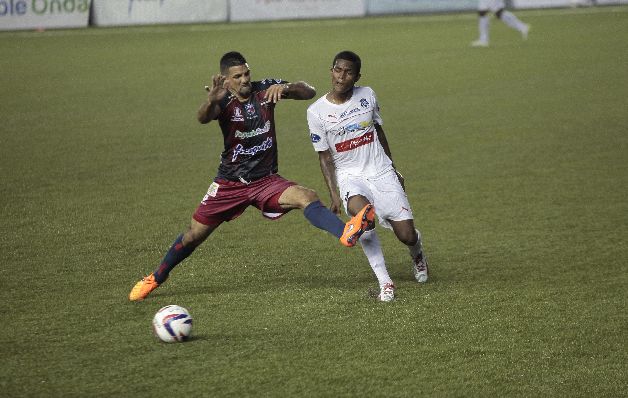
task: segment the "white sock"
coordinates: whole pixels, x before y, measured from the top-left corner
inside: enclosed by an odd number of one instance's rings
[[[478,27],[479,29],[479,40],[484,42],[488,42],[489,38],[489,28],[490,20],[488,15],[484,15],[479,17]]]
[[[378,280],[380,287],[387,283],[393,283],[386,268],[384,257],[379,239],[374,228],[373,230],[367,231],[362,234],[359,241],[372,269]]]
[[[508,26],[520,32],[524,32],[524,31],[527,27],[527,25],[518,19],[515,15],[508,11],[504,10],[501,15],[501,20]]]
[[[417,229],[416,231],[418,235],[418,239],[416,244],[414,246],[410,247],[409,248],[410,254],[413,260],[422,252],[422,244],[420,231]]]

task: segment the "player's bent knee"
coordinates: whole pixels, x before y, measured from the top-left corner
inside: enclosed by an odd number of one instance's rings
[[[312,203],[320,200],[317,193],[313,190],[308,188],[297,185],[294,185],[284,191],[280,197],[279,200],[280,205],[284,207],[286,206],[292,208],[299,208],[303,209]]]
[[[358,195],[360,194],[349,197],[347,205],[349,212],[352,216],[354,216],[368,204],[369,204],[369,200],[365,196],[361,195]]]
[[[321,200],[320,199],[316,191],[313,190],[308,188],[305,188],[305,195],[306,201],[310,202],[307,204],[317,201]]]
[[[418,237],[418,236],[415,229],[414,228],[410,230],[395,231],[397,237],[400,242],[408,246],[412,246],[417,243]]]
[[[203,243],[211,233],[214,228],[197,222],[193,222],[188,228],[183,237],[183,245],[189,247],[196,247]]]

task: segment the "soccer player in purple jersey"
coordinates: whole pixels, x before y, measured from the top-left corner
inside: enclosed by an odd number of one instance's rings
[[[368,203],[346,224],[321,203],[316,192],[285,179],[278,174],[278,158],[274,114],[275,105],[282,99],[309,100],[316,95],[315,89],[304,81],[289,83],[279,79],[267,79],[260,81],[252,81],[249,67],[244,57],[239,52],[228,52],[220,59],[220,74],[212,76],[212,86],[206,88],[208,92],[207,101],[202,104],[197,114],[198,121],[204,125],[218,119],[224,140],[224,147],[217,175],[193,215],[190,226],[175,241],[156,270],[135,284],[129,296],[130,301],[142,300],[167,279],[172,269],[190,255],[221,223],[233,220],[242,214],[247,207],[256,206],[266,218],[276,219],[293,209],[302,209],[306,218],[311,224],[336,236],[344,246],[353,247],[368,225],[374,221],[374,207]]]

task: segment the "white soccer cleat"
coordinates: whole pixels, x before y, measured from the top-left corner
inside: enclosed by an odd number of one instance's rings
[[[380,289],[380,293],[378,297],[378,300],[384,302],[389,302],[394,300],[394,292],[395,288],[394,284],[390,283],[385,283]]]
[[[471,43],[471,47],[488,47],[489,45],[488,41],[482,40],[476,40]]]
[[[415,279],[419,283],[426,283],[428,280],[428,262],[426,257],[425,257],[422,252],[414,259],[413,266],[413,271]]]

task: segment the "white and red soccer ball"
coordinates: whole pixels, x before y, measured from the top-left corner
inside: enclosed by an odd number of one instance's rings
[[[162,307],[155,315],[153,319],[153,329],[156,336],[165,343],[178,342],[182,342],[187,340],[191,337],[193,320],[187,309],[177,305],[167,305],[169,306]]]

